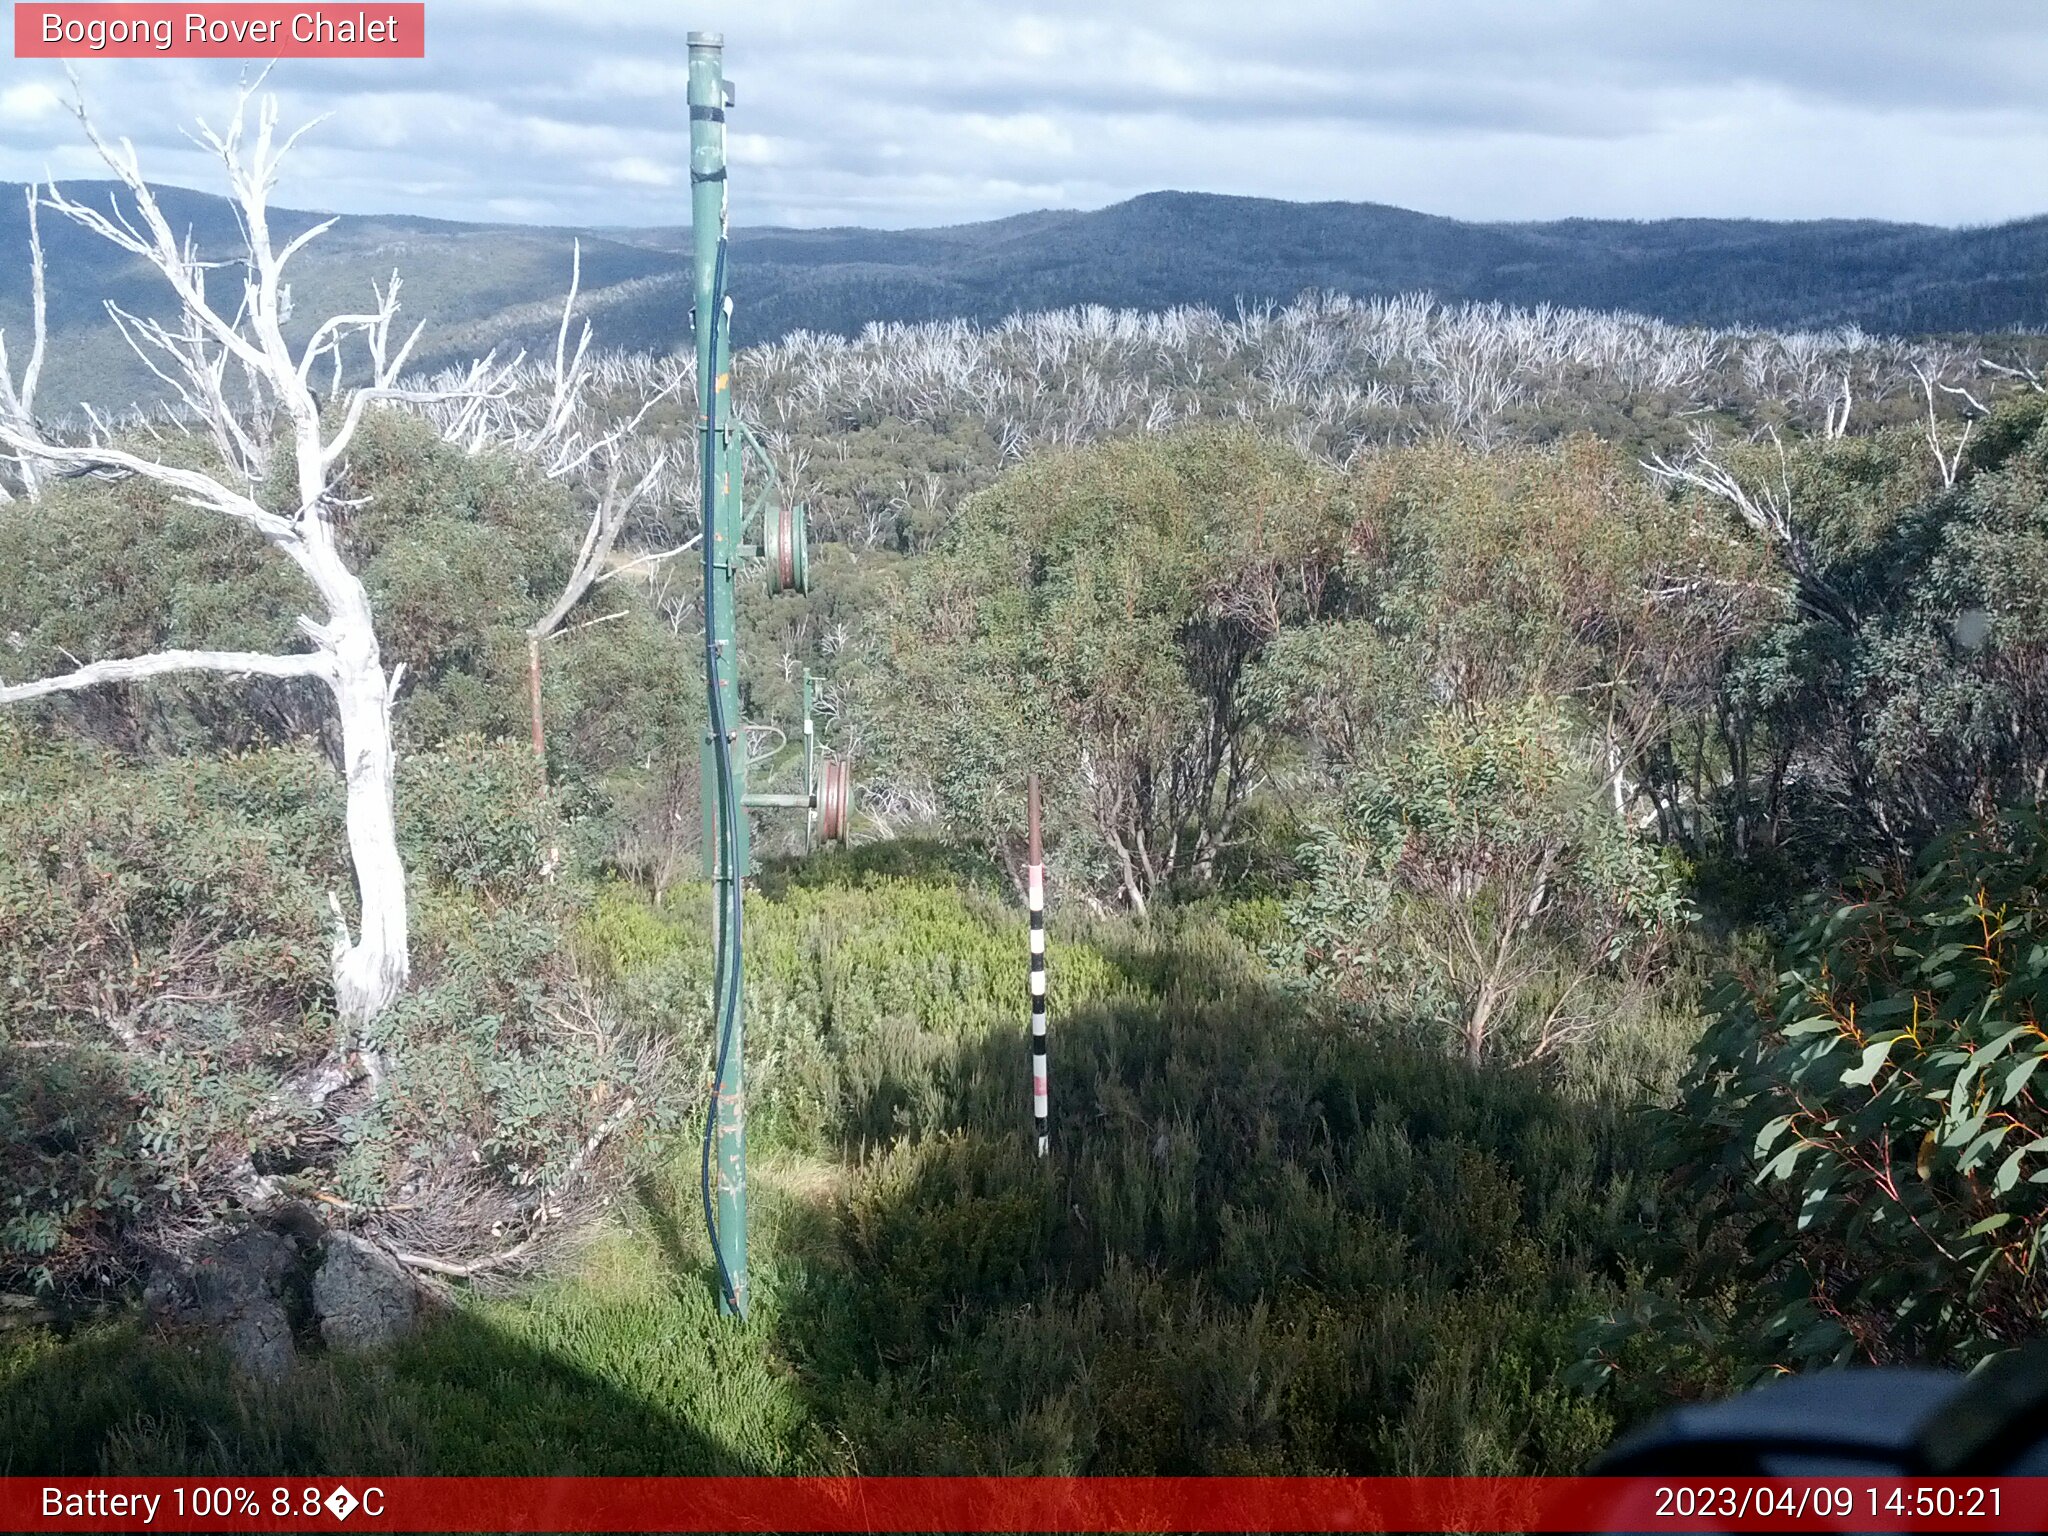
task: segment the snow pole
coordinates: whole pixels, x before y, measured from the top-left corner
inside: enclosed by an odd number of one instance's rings
[[[1028,779],[1029,860],[1027,871],[1029,918],[1029,962],[1033,1116],[1038,1156],[1045,1156],[1048,1146],[1048,1113],[1049,1107],[1047,1038],[1046,941],[1044,921],[1044,875],[1038,774],[1033,772]]]

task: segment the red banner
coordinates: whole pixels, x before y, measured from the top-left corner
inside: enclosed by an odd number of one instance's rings
[[[16,58],[128,58],[183,57],[268,59],[289,58],[423,58],[425,53],[425,6],[422,0],[339,4],[207,3],[188,5],[154,3],[18,3],[13,6]]]
[[[2048,1531],[2048,1479],[1748,1478],[1384,1479],[1320,1478],[533,1478],[10,1478],[0,1478],[0,1528],[8,1531],[779,1532],[1431,1532]]]

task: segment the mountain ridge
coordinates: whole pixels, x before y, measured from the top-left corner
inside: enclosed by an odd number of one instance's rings
[[[1869,219],[1726,219],[1465,221],[1379,203],[1301,202],[1162,190],[1094,210],[1035,210],[992,220],[916,229],[737,227],[732,233],[737,342],[745,346],[801,329],[850,334],[875,321],[999,320],[1011,313],[1092,303],[1140,309],[1290,300],[1311,289],[1371,297],[1425,291],[1445,300],[1629,310],[1680,324],[1808,329],[1855,325],[1880,334],[1969,333],[2048,328],[2048,216],[1958,228]],[[345,215],[298,260],[294,284],[301,316],[351,308],[395,267],[406,281],[406,314],[429,321],[418,360],[427,366],[458,361],[488,347],[533,347],[549,341],[577,240],[601,346],[664,351],[683,343],[688,327],[688,228],[589,228],[478,223],[408,215]],[[44,408],[146,398],[147,375],[124,355],[102,301],[147,313],[161,308],[162,289],[138,260],[46,212],[53,345]],[[0,327],[17,339],[29,320],[26,221],[19,186],[0,190]],[[168,185],[158,191],[165,212],[213,255],[233,249],[236,223],[224,198]],[[280,239],[330,215],[282,207],[274,211]],[[103,206],[114,183],[66,183],[69,196]]]

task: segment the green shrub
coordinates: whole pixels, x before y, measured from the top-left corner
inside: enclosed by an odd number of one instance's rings
[[[0,1057],[0,1165],[9,1209],[0,1221],[0,1271],[30,1270],[44,1284],[105,1283],[127,1272],[120,1230],[146,1212],[155,1221],[187,1219],[214,1197],[220,1161],[246,1146],[252,1110],[283,1064],[321,1055],[331,1043],[329,963],[322,885],[338,873],[339,796],[323,765],[307,753],[274,753],[126,770],[94,750],[29,747],[13,733],[0,736]]]
[[[1726,982],[1676,1109],[1656,1127],[1677,1181],[1673,1205],[1691,1218],[1659,1270],[1666,1301],[1614,1319],[1617,1335],[1648,1321],[1661,1337],[1712,1335],[1749,1372],[1853,1360],[1971,1365],[2038,1334],[2048,1310],[2040,1255],[2048,1229],[2048,1118],[2032,1078],[2048,1052],[2038,1013],[2048,956],[2048,834],[2036,809],[1937,845],[1912,877],[1872,875],[1855,894],[1822,906],[1759,976]]]
[[[412,883],[514,898],[536,885],[561,858],[550,850],[558,836],[542,770],[530,753],[515,746],[489,744],[476,738],[457,738],[436,751],[412,753],[400,758],[397,793],[401,852]]]
[[[647,1100],[640,1122],[667,1124],[671,1107],[649,1092],[660,1066],[579,984],[564,942],[579,896],[549,861],[560,837],[552,804],[524,747],[463,742],[403,761],[398,805],[414,903],[413,988],[373,1026],[389,1067],[381,1092],[349,1087],[312,1118],[279,1109],[279,1085],[336,1051],[327,895],[352,898],[338,775],[315,753],[296,748],[132,766],[84,746],[34,745],[11,729],[0,740],[0,1209],[0,1282],[23,1277],[57,1292],[95,1288],[124,1279],[152,1245],[208,1225],[241,1201],[250,1169],[279,1177],[289,1193],[383,1206],[401,1186],[429,1192],[398,1203],[430,1213],[440,1195],[478,1231],[449,1215],[440,1238],[490,1243],[489,1222],[524,1209],[630,1095]]]
[[[1322,1027],[1262,982],[1264,968],[1233,928],[1265,932],[1274,915],[1228,909],[1163,914],[1148,934],[1110,925],[1053,945],[1053,1155],[1037,1159],[1029,1136],[1026,1029],[1014,979],[983,1002],[957,971],[856,969],[883,1001],[899,983],[928,1028],[892,1033],[886,1001],[860,1015],[866,1043],[846,1064],[902,1086],[886,1136],[860,1092],[843,1094],[840,1112],[866,1149],[823,1253],[784,1281],[776,1324],[823,1418],[851,1440],[863,1470],[882,1472],[1505,1472],[1578,1467],[1612,1434],[1608,1408],[1565,1387],[1575,1328],[1633,1235],[1635,1132],[1610,1108],[1566,1100],[1521,1073],[1471,1075],[1451,1062]],[[909,886],[870,910],[879,922],[964,906]],[[821,983],[862,948],[859,929],[813,959]],[[1010,944],[995,944],[988,961],[1014,977]],[[1018,935],[1014,914],[991,937]]]
[[[1691,915],[1667,860],[1617,819],[1584,749],[1555,701],[1531,700],[1423,718],[1409,739],[1358,769],[1341,826],[1320,829],[1301,854],[1309,875],[1288,898],[1289,939],[1271,952],[1356,1017],[1459,1045],[1470,1063],[1506,1053],[1527,1061],[1554,1055],[1593,1032],[1602,1016],[1612,1012],[1623,978]]]

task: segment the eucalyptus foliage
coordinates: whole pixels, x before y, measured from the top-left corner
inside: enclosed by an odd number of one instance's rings
[[[1614,818],[1599,779],[1554,701],[1533,699],[1520,705],[1482,709],[1465,719],[1440,715],[1357,776],[1340,830],[1320,827],[1303,853],[1307,878],[1289,899],[1292,942],[1282,953],[1358,1017],[1451,1040],[1474,1065],[1502,1050],[1525,1060],[1546,1056],[1593,1031],[1612,1008],[1613,988],[1632,974],[1631,966],[1692,915],[1673,868],[1654,845]]]
[[[2037,1335],[2048,1318],[2048,1115],[2035,1074],[2048,1056],[2048,828],[2036,808],[1938,843],[1912,873],[1871,874],[1852,897],[1823,904],[1777,954],[1767,973],[1727,981],[1676,1108],[1657,1124],[1688,1221],[1665,1262],[1666,1302],[1641,1312],[1680,1338],[1711,1322],[1723,1349],[1754,1370],[1846,1361],[1975,1363]]]
[[[1080,834],[1130,905],[1141,908],[1177,879],[1206,876],[1229,841],[1260,774],[1270,738],[1249,683],[1252,666],[1275,637],[1322,614],[1344,528],[1335,478],[1291,451],[1242,432],[1203,430],[1035,459],[972,500],[943,547],[911,580],[907,610],[891,631],[892,679],[902,695],[890,722],[898,760],[928,764],[936,796],[954,823],[998,844],[1021,831],[1023,774],[1035,767],[1052,786],[1055,829]]]
[[[460,1254],[493,1244],[492,1223],[517,1224],[574,1167],[588,1139],[630,1098],[654,1088],[661,1066],[640,1033],[607,1017],[577,984],[565,939],[577,892],[550,877],[561,827],[527,750],[463,739],[404,761],[400,826],[422,924],[416,984],[370,1027],[389,1064],[378,1090],[346,1082],[309,1115],[285,1088],[308,1080],[338,1040],[324,903],[343,872],[339,777],[316,753],[291,748],[127,766],[102,750],[38,741],[11,727],[0,732],[0,1286],[69,1296],[101,1289],[245,1208],[252,1178],[273,1180],[277,1194],[328,1205],[410,1250]],[[640,1118],[660,1124],[673,1106],[651,1101]]]

